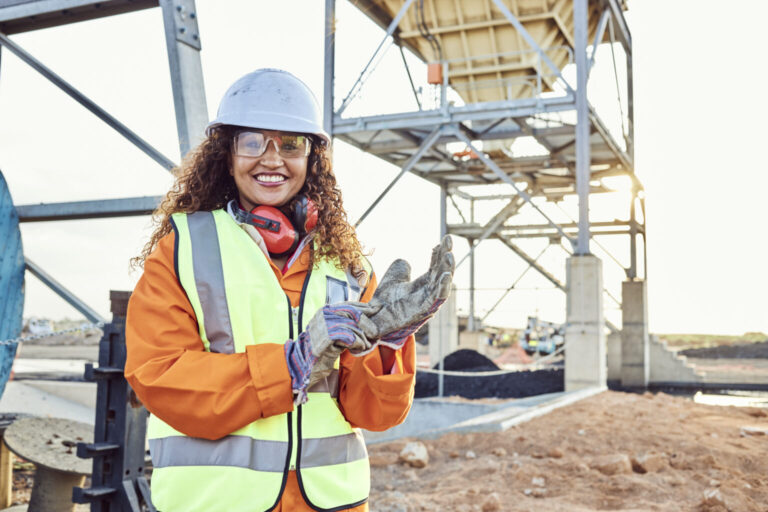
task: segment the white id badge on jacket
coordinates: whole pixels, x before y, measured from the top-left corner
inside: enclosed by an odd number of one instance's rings
[[[326,304],[333,304],[347,301],[349,298],[348,286],[346,282],[340,280],[326,275],[327,282],[326,283]]]

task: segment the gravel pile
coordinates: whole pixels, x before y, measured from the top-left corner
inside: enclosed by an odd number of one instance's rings
[[[466,398],[520,398],[547,393],[564,391],[564,369],[556,368],[527,371],[518,371],[489,376],[459,376],[445,375],[444,380],[444,394],[448,396],[460,396]],[[495,371],[500,369],[492,360],[473,350],[462,349],[448,355],[444,360],[444,370],[469,372],[470,373]],[[415,397],[420,398],[438,396],[438,374],[419,372],[416,376]]]

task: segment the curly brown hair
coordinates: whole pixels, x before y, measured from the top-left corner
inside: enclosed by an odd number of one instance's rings
[[[176,177],[175,182],[153,214],[154,231],[140,255],[131,259],[132,268],[142,267],[146,259],[155,248],[160,239],[172,231],[170,215],[180,212],[210,211],[226,207],[228,201],[239,198],[234,180],[230,174],[233,136],[240,127],[220,126],[212,130],[210,135],[186,155],[181,164],[172,171]],[[318,213],[318,222],[313,234],[317,250],[311,251],[312,262],[316,258],[336,259],[341,269],[349,268],[363,285],[369,278],[362,265],[363,251],[354,229],[349,223],[342,202],[342,197],[333,172],[328,149],[315,139],[309,157],[305,182],[295,199],[280,209],[288,210],[301,194],[315,203]]]

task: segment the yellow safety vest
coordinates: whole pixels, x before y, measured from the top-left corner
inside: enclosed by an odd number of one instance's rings
[[[368,501],[370,473],[366,447],[360,430],[352,428],[341,413],[337,402],[338,372],[308,392],[309,401],[288,413],[260,419],[216,441],[185,436],[154,415],[150,417],[147,434],[154,468],[151,481],[153,503],[160,512],[250,512],[274,509],[281,497],[289,470],[295,470],[303,498],[316,510],[335,511],[353,507]],[[305,278],[299,308],[293,308],[275,276],[266,257],[245,231],[223,210],[172,215],[172,222],[176,236],[175,262],[177,275],[194,309],[205,350],[222,353],[244,352],[247,345],[262,343],[280,343],[297,336],[315,312],[328,303],[359,299],[361,292],[356,279],[330,261],[318,260]]]

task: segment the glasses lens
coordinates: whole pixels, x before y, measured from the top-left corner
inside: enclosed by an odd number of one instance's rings
[[[281,134],[275,137],[277,142],[280,147],[280,154],[283,156],[288,158],[305,156],[308,154],[310,142],[308,137],[302,135],[286,134]]]
[[[253,157],[261,156],[266,148],[266,138],[263,133],[247,131],[238,134],[235,139],[235,148],[236,154],[240,156]]]
[[[280,133],[268,136],[259,131],[243,131],[236,135],[235,140],[235,153],[240,156],[249,157],[261,157],[266,151],[270,141],[274,141],[274,144],[280,155],[286,158],[303,157],[308,155],[311,148],[311,143],[310,138],[304,135],[285,133]]]

